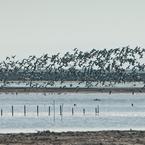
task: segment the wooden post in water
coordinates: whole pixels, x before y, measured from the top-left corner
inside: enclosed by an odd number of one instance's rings
[[[95,110],[95,115],[97,115],[97,111],[98,112],[96,107]]]
[[[48,114],[50,117],[50,105],[48,108]]]
[[[60,107],[60,112],[61,120],[62,122],[63,114],[63,104],[61,104]]]
[[[3,110],[1,108],[1,118],[3,115]]]
[[[72,116],[74,114],[74,110],[72,106]]]
[[[95,109],[95,115],[99,115],[99,104]]]
[[[12,105],[12,116],[14,116],[14,107]]]
[[[37,104],[37,116],[39,116],[39,106]]]
[[[83,115],[85,115],[85,108],[83,108]]]
[[[24,104],[24,116],[26,116],[26,106]]]
[[[62,115],[62,105],[60,105],[60,115]]]
[[[63,104],[60,105],[61,111],[61,115],[63,115]]]

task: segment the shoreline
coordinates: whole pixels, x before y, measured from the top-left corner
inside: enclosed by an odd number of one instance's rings
[[[145,93],[145,88],[132,88],[134,87],[130,88],[32,88],[16,87],[9,87],[4,88],[0,88],[0,93],[26,93],[24,92],[29,93],[111,93],[109,94],[114,93]]]
[[[92,131],[84,132],[63,132],[59,133],[47,131],[40,132],[34,133],[22,133],[0,134],[0,144],[10,144],[15,145],[13,144],[22,145],[28,145],[26,144],[33,145],[37,145],[35,144],[41,145],[39,144],[48,145],[54,145],[52,144],[59,145],[103,145],[120,145],[118,144],[126,145],[139,144],[137,145],[145,144],[145,131],[129,130],[120,131],[118,130],[113,130],[111,131],[96,131],[90,132]]]

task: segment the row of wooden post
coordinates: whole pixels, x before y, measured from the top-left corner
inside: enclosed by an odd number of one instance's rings
[[[61,117],[63,114],[63,104],[60,105],[60,110],[59,108],[60,112],[59,111]],[[95,115],[99,115],[99,104],[95,109]],[[55,100],[53,103],[53,109],[54,113],[53,111],[54,118],[54,122],[55,120]],[[14,115],[14,106],[11,106],[11,113],[13,117]],[[24,116],[26,116],[27,112],[26,105],[24,105]],[[38,104],[36,108],[37,116],[39,116],[39,106]],[[51,113],[51,108],[49,105],[48,110],[48,114],[50,117]],[[72,112],[71,110],[72,114],[73,116],[75,112],[74,110],[74,107],[72,107]],[[84,107],[83,110],[83,115],[85,115],[86,111]],[[1,109],[1,116],[3,116],[3,109]]]
[[[95,109],[95,115],[99,115],[99,104]],[[86,111],[84,107],[83,110],[83,115],[85,115]],[[72,106],[72,115],[74,115],[74,108]]]
[[[11,113],[13,117],[14,115],[14,106],[11,106]],[[26,105],[24,105],[24,115],[25,117],[27,112],[26,109]],[[39,116],[39,107],[38,104],[36,109],[37,109],[36,113],[37,111],[37,116]],[[50,105],[48,108],[48,114],[50,117]],[[3,116],[3,109],[1,109],[1,116]]]

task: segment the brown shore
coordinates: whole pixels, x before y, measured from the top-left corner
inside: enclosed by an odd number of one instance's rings
[[[29,93],[33,92],[38,93],[145,93],[145,87],[143,88],[32,88],[16,87],[11,87],[13,88],[9,87],[11,88],[0,88],[0,92],[5,93],[9,93],[13,92],[20,93]]]
[[[0,134],[0,145],[144,145],[145,143],[145,131],[137,131],[132,130],[128,131],[106,131],[86,132],[66,132],[56,133],[47,131],[43,132],[33,133],[28,133],[8,134]]]

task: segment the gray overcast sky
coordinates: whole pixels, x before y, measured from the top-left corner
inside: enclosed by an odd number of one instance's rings
[[[145,0],[0,0],[0,59],[16,54],[18,58],[26,57],[26,56],[34,54],[39,56],[41,54],[45,53],[54,54],[57,52],[62,52],[69,51],[76,47],[82,50],[89,50],[90,48],[94,48],[98,49],[103,48],[112,48],[130,45],[130,46],[134,46],[138,45],[144,47],[145,45]]]

